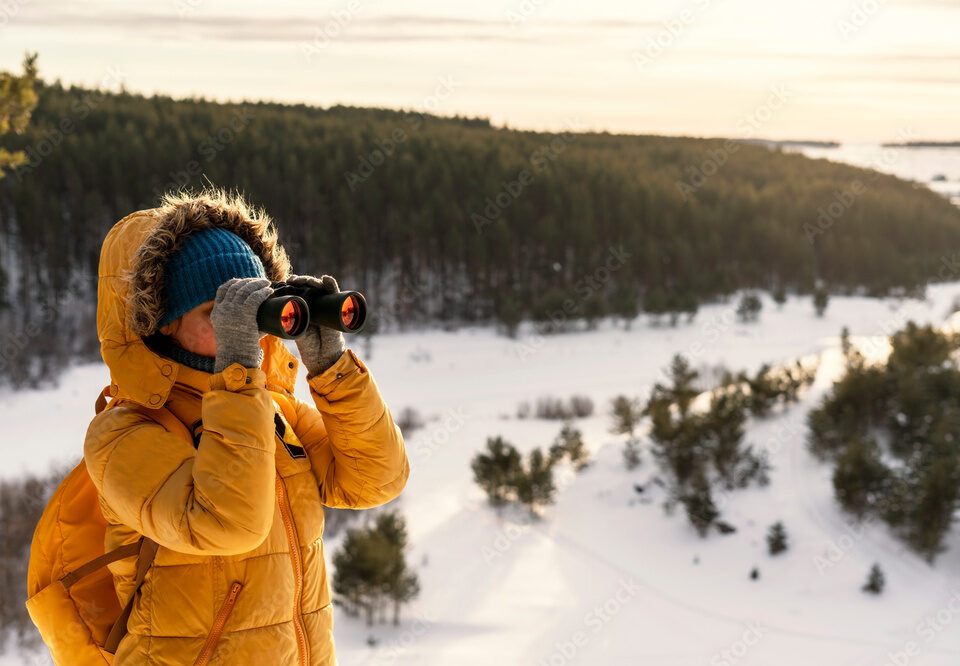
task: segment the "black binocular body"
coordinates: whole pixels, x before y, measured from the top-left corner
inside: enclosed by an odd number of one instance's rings
[[[301,336],[312,323],[346,333],[359,333],[365,325],[367,308],[363,295],[356,291],[326,292],[314,287],[290,285],[284,282],[271,282],[274,293],[261,304],[257,313],[257,323],[260,331],[286,339],[295,339]]]

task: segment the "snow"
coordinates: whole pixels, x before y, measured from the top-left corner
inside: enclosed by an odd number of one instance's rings
[[[874,358],[887,352],[885,337],[909,322],[942,324],[948,316],[960,282],[929,287],[926,301],[833,297],[824,317],[816,318],[810,297],[791,297],[781,309],[765,296],[759,324],[741,324],[735,319],[736,300],[703,307],[693,322],[658,326],[638,317],[629,330],[609,320],[592,330],[542,337],[525,328],[515,341],[478,326],[457,332],[423,331],[383,335],[353,348],[368,365],[393,413],[412,406],[428,420],[424,428],[405,434],[412,473],[402,496],[390,504],[406,516],[411,545],[407,558],[420,577],[421,595],[403,611],[401,624],[369,627],[337,610],[334,631],[342,664],[522,664],[552,666],[562,664],[867,664],[956,665],[960,651],[960,536],[954,529],[945,552],[932,568],[890,536],[883,524],[851,524],[833,498],[829,466],[818,463],[805,449],[806,417],[842,370],[839,333],[847,325],[853,343]],[[774,468],[769,486],[718,494],[722,518],[738,528],[735,534],[698,537],[680,511],[666,516],[661,506],[662,490],[648,481],[657,473],[645,444],[643,465],[628,472],[622,462],[623,437],[609,434],[609,400],[618,394],[644,396],[678,351],[698,365],[723,363],[735,370],[820,358],[816,380],[797,406],[748,424],[747,441],[768,453]],[[493,510],[473,481],[469,462],[491,436],[501,435],[524,452],[551,444],[562,422],[516,418],[517,405],[548,394],[566,400],[576,393],[591,397],[596,407],[593,417],[577,420],[593,460],[579,475],[564,466],[558,473],[557,501],[536,521],[521,509]],[[46,470],[52,461],[78,458],[97,392],[110,381],[103,365],[88,365],[69,370],[55,390],[0,393],[4,448],[0,475],[7,478]],[[775,558],[767,554],[765,534],[778,519],[786,525],[791,548]],[[883,568],[888,586],[878,598],[859,590],[875,561]],[[328,559],[343,537],[327,538]],[[309,399],[305,381],[299,380],[298,396]],[[760,569],[759,581],[748,579],[754,565]],[[646,486],[643,496],[633,491],[635,482]],[[22,663],[10,656],[0,664]]]

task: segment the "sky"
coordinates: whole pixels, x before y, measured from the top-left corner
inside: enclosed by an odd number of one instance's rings
[[[599,130],[649,134],[867,142],[917,140],[960,140],[960,0],[666,0],[491,0],[482,3],[457,0],[346,0],[264,3],[241,0],[162,0],[152,3],[111,0],[0,0],[0,70],[17,71],[26,51],[38,52],[42,78],[105,88],[223,100],[259,100],[386,107],[485,117],[496,125],[543,130]]]

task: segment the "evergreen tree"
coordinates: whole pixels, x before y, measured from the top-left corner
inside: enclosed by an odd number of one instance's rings
[[[824,314],[827,308],[829,300],[829,294],[825,287],[819,287],[814,292],[813,298],[815,310],[818,317],[822,317]]]
[[[628,440],[625,444],[623,451],[624,464],[628,470],[633,470],[641,464],[642,458],[639,443],[634,440]]]
[[[498,436],[487,440],[487,452],[478,454],[472,460],[471,465],[476,483],[486,492],[490,503],[496,506],[504,504],[510,497],[513,490],[517,487],[519,479],[523,476],[522,461],[519,453],[513,445],[504,441],[502,437]]]
[[[719,517],[719,513],[713,501],[710,484],[702,469],[698,469],[693,478],[690,490],[679,499],[685,508],[688,519],[702,538],[706,535],[711,524]]]
[[[520,502],[532,510],[537,506],[552,503],[556,488],[554,484],[552,467],[549,459],[538,447],[530,452],[527,469],[520,479],[517,489],[517,496]]]
[[[871,568],[866,582],[863,586],[861,590],[877,595],[881,594],[885,586],[885,577],[878,563],[874,563]]]
[[[632,470],[640,464],[639,442],[635,438],[635,428],[642,417],[643,413],[637,400],[621,395],[612,400],[612,410],[613,422],[611,431],[616,434],[624,434],[629,435],[623,450],[624,461],[628,470]]]
[[[850,340],[850,332],[848,326],[843,326],[841,333],[841,350],[845,358],[849,358],[853,350],[851,341]]]
[[[720,478],[729,490],[736,485],[736,471],[742,459],[742,445],[746,418],[744,397],[738,385],[724,390],[717,390],[711,398],[711,406],[704,418],[704,433],[714,466]]]
[[[772,294],[772,298],[779,308],[785,304],[787,297],[786,289],[782,283],[779,283],[774,290]]]
[[[780,379],[775,377],[769,364],[763,364],[753,378],[745,378],[750,390],[748,403],[753,415],[757,417],[763,417],[768,415],[773,406],[783,393]]]
[[[334,566],[333,587],[340,603],[348,614],[356,616],[363,610],[368,625],[372,625],[378,610],[382,611],[387,603],[393,603],[393,623],[399,623],[400,607],[415,597],[419,592],[419,582],[416,574],[408,569],[404,555],[407,544],[407,536],[405,522],[401,516],[393,511],[379,514],[373,527],[348,529],[341,549],[334,554],[333,561]]]
[[[960,476],[957,472],[957,454],[952,458],[940,458],[933,460],[919,476],[919,480],[915,487],[910,508],[907,515],[906,540],[931,563],[944,549],[943,540],[952,525],[958,504],[958,483]]]
[[[736,311],[737,315],[741,322],[747,323],[758,321],[760,313],[762,309],[762,302],[757,294],[752,292],[746,292],[742,296]]]
[[[611,429],[614,434],[624,434],[628,435],[629,439],[633,440],[636,427],[642,417],[642,412],[637,400],[621,395],[613,399],[612,406],[613,423]]]
[[[407,545],[407,533],[404,519],[397,511],[379,513],[374,530],[381,535],[389,546],[392,556],[385,577],[384,583],[386,597],[393,603],[393,625],[399,624],[399,619],[401,606],[410,601],[418,595],[420,590],[419,580],[416,574],[409,570],[404,555]]]
[[[781,521],[777,521],[770,528],[767,535],[768,550],[770,555],[776,555],[787,550],[788,546],[787,534],[784,526]]]
[[[658,383],[654,385],[648,405],[648,416],[650,404],[665,401],[676,406],[681,416],[686,415],[692,402],[701,391],[696,385],[700,373],[693,369],[687,359],[679,353],[672,358],[668,374],[671,383],[667,386]]]
[[[565,423],[549,450],[549,461],[552,466],[565,457],[569,459],[575,470],[580,471],[588,464],[588,455],[583,440],[581,431],[573,427],[571,423]]]
[[[372,625],[377,611],[383,600],[385,583],[392,564],[393,552],[388,541],[382,536],[371,530],[359,528],[349,528],[341,549],[334,554],[333,561],[335,571],[332,582],[334,591],[338,596],[338,602],[343,605],[347,613],[354,616],[363,611],[368,625]]]
[[[833,485],[836,497],[844,508],[860,520],[864,518],[867,514],[882,497],[890,477],[889,471],[876,455],[877,445],[873,440],[856,438],[847,445],[837,459],[833,475]]]
[[[37,54],[26,55],[23,62],[23,75],[15,76],[6,72],[0,72],[0,137],[9,132],[22,133],[26,128],[38,99],[34,88],[37,76]],[[0,146],[0,180],[4,177],[6,170],[27,163],[27,156],[24,151],[11,152]]]

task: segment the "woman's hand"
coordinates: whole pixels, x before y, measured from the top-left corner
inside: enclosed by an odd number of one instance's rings
[[[248,368],[260,367],[262,353],[259,341],[262,336],[259,330],[256,318],[259,307],[273,292],[269,280],[261,278],[232,278],[221,285],[218,289],[210,317],[216,343],[216,354],[213,373],[218,373],[234,363],[239,363]]]
[[[308,379],[320,374],[333,365],[346,349],[342,332],[315,324],[311,322],[306,332],[295,340],[302,360],[308,371]],[[324,275],[320,277],[291,275],[287,279],[285,283],[300,287],[312,287],[320,290],[325,293],[338,293],[340,290],[336,279],[329,275]]]

